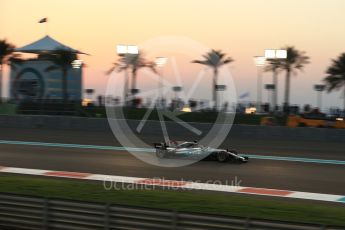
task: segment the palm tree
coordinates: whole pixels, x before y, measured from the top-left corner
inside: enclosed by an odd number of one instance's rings
[[[277,76],[278,78],[278,74],[281,70],[280,69],[280,59],[268,59],[269,64],[265,66],[264,71],[267,72],[272,72],[273,74],[273,86],[274,86],[273,91],[272,108],[274,112],[276,110],[277,102],[277,89],[278,81]]]
[[[282,49],[288,50],[287,51],[287,58],[285,59],[281,59],[281,69],[285,71],[286,72],[285,85],[285,92],[284,103],[287,107],[289,105],[290,97],[290,84],[291,74],[297,74],[297,71],[302,71],[305,65],[309,63],[309,58],[304,51],[300,51],[295,48],[296,47],[290,46],[288,46]]]
[[[131,85],[132,90],[137,88],[136,87],[137,73],[139,69],[144,68],[148,68],[152,70],[152,71],[156,73],[157,72],[155,68],[155,63],[153,62],[148,61],[144,58],[142,53],[137,53],[139,54],[133,54],[127,55],[124,57],[126,62],[131,70],[132,74],[132,78]]]
[[[62,76],[61,81],[62,79],[62,84],[63,102],[66,103],[68,99],[67,79],[67,75],[68,71],[72,66],[72,62],[78,59],[77,54],[74,52],[68,49],[56,49],[53,53],[48,56],[50,56],[50,60],[52,61],[54,65],[52,66],[47,67],[46,70],[47,72],[59,69],[62,71]]]
[[[276,75],[278,71],[286,71],[285,84],[284,103],[285,107],[289,105],[290,97],[290,90],[291,74],[297,74],[297,70],[302,71],[305,65],[309,63],[310,58],[306,55],[304,51],[300,51],[295,48],[296,47],[291,46],[287,46],[281,49],[288,51],[287,52],[287,57],[284,59],[276,59],[270,60],[270,66],[265,70],[272,71],[276,71]]]
[[[124,103],[126,103],[128,94],[128,72],[129,66],[128,59],[127,59],[123,56],[122,55],[119,62],[117,62],[113,63],[113,66],[105,73],[108,75],[109,75],[114,71],[120,72],[124,71],[125,72],[124,87],[123,94],[123,99]]]
[[[5,40],[0,40],[0,103],[2,100],[2,88],[3,68],[5,64],[7,64],[10,59],[10,57],[12,53],[14,50],[15,46],[9,43]]]
[[[215,108],[217,108],[217,102],[218,104],[217,97],[217,92],[216,90],[218,78],[218,72],[220,67],[226,64],[230,63],[234,61],[231,57],[226,57],[226,54],[224,53],[220,50],[215,50],[213,49],[207,53],[203,55],[204,60],[193,60],[192,63],[196,63],[200,64],[205,65],[213,69],[213,98],[212,98],[215,105]]]
[[[332,65],[326,70],[327,75],[324,79],[328,92],[330,92],[334,90],[338,90],[342,87],[344,87],[344,112],[345,110],[345,53],[342,53],[337,59],[333,59],[332,61]]]
[[[120,55],[120,58],[118,62],[114,63],[112,68],[107,72],[109,74],[115,70],[119,72],[123,71],[127,71],[129,69],[131,70],[132,76],[131,87],[132,91],[132,95],[134,95],[135,94],[134,89],[136,89],[136,85],[137,75],[138,70],[142,68],[148,68],[152,70],[152,71],[156,73],[155,64],[154,62],[147,61],[144,57],[142,53],[137,53],[139,54],[130,54]],[[124,90],[125,94],[128,93],[128,80],[126,75]]]

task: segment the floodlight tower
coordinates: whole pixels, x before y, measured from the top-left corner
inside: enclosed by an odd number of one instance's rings
[[[125,64],[124,62],[125,68],[125,73],[124,92],[124,97],[123,95],[124,101],[124,105],[128,104],[127,103],[128,95],[128,73],[128,69],[129,61],[132,55],[137,55],[139,52],[138,47],[134,45],[125,45],[119,44],[121,45],[117,45],[116,50],[117,48],[117,54],[125,58]]]
[[[162,73],[163,71],[158,72],[159,77],[158,82],[158,91],[159,89],[158,101],[159,105],[163,105],[163,86],[163,73]],[[166,63],[167,62],[167,58],[165,57],[156,57],[155,62],[155,63],[157,67],[162,69]]]
[[[263,56],[255,56],[254,59],[254,64],[256,65],[257,69],[257,111],[260,112],[261,112],[262,98],[262,69],[264,66],[266,62],[266,58]]]
[[[281,59],[286,59],[287,57],[287,50],[281,49],[266,49],[265,52],[265,57],[267,60],[278,61]],[[278,88],[277,70],[275,67],[273,70],[273,85],[275,86],[273,90],[273,97],[272,101],[273,111],[275,111],[277,106],[278,96],[278,92],[277,94]]]

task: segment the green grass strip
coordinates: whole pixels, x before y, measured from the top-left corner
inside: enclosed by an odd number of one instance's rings
[[[216,214],[280,220],[345,226],[345,206],[341,204],[322,203],[320,202],[314,203],[310,201],[289,199],[274,199],[267,197],[209,192],[195,191],[183,191],[155,189],[156,190],[128,190],[124,189],[116,190],[105,190],[102,183],[76,180],[5,174],[0,174],[0,192],[13,193],[48,197],[53,198],[61,198],[78,200],[130,205],[173,210]],[[123,186],[134,186],[129,184]],[[121,187],[120,183],[117,187]]]

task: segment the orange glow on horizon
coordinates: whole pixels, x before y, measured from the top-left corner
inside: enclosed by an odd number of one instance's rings
[[[332,58],[336,58],[340,53],[345,52],[345,16],[342,11],[345,7],[345,0],[288,0],[284,1],[266,0],[229,0],[209,1],[191,0],[187,1],[179,0],[164,1],[156,0],[132,0],[124,1],[102,0],[96,1],[74,0],[47,1],[43,0],[28,1],[22,0],[1,0],[0,5],[0,26],[1,30],[0,39],[6,38],[18,47],[28,44],[44,36],[46,32],[54,38],[67,45],[91,54],[81,58],[86,64],[84,82],[87,88],[95,88],[98,94],[103,94],[108,77],[105,73],[117,58],[116,51],[116,44],[140,44],[149,39],[164,35],[172,35],[185,36],[206,45],[210,48],[220,49],[236,60],[229,65],[235,81],[238,92],[248,91],[253,92],[250,99],[255,100],[256,84],[256,68],[253,62],[253,56],[262,55],[265,49],[273,49],[288,45],[293,45],[298,49],[306,51],[311,58],[311,64],[307,65],[304,71],[292,79],[292,103],[306,103],[315,101],[312,85],[320,82]],[[184,79],[190,80],[194,78],[193,74],[205,67],[189,63],[193,59],[200,59],[200,56],[190,57],[177,57],[180,71]],[[337,102],[341,105],[338,94],[325,98],[325,103],[332,105]],[[168,67],[163,71],[167,78],[172,77],[175,73]],[[143,50],[152,61],[157,52],[150,50]],[[282,74],[279,84],[279,92],[283,94],[284,79]],[[271,74],[267,73],[264,78],[264,83],[270,83],[272,79]],[[38,20],[45,17],[49,18],[47,24],[39,24]],[[210,77],[205,78],[205,89],[209,88]],[[138,85],[146,84],[144,79],[139,76]],[[279,101],[283,98],[280,94]],[[305,96],[306,91],[310,92]]]

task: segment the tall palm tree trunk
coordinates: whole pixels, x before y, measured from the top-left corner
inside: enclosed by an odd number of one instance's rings
[[[217,92],[217,83],[218,73],[218,69],[216,68],[214,68],[213,84],[213,100],[216,111],[218,108]]]
[[[127,68],[123,71],[125,71],[125,75],[124,78],[125,76],[124,83],[124,93],[123,98],[125,107],[127,105],[128,89],[129,82],[128,79],[128,72]]]
[[[4,64],[0,63],[0,103],[2,103],[2,87],[3,83],[2,85],[3,81],[3,65]]]
[[[344,106],[343,109],[344,109],[344,113],[345,113],[345,85],[344,85],[344,95],[343,96],[344,96],[344,98],[343,98],[344,101],[343,102],[344,103]],[[345,115],[345,114],[344,115]]]
[[[135,93],[136,85],[137,72],[134,68],[132,71],[132,78],[131,87],[132,85],[131,90],[131,94],[130,98],[131,104],[134,108],[135,106],[135,97],[136,91]]]
[[[131,81],[132,85],[132,89],[130,90],[136,89],[136,82],[137,74],[136,70],[133,70],[132,73],[132,83]],[[134,95],[133,92],[132,94]]]
[[[290,85],[291,71],[289,70],[288,69],[286,73],[285,84],[285,93],[284,102],[284,106],[288,106],[289,105],[290,89]]]
[[[63,103],[67,103],[68,98],[67,79],[67,69],[63,69],[62,79],[62,83],[63,99]]]
[[[273,91],[272,106],[272,110],[274,113],[277,109],[278,101],[278,73],[276,68],[274,68],[273,71],[273,83],[274,87]]]

